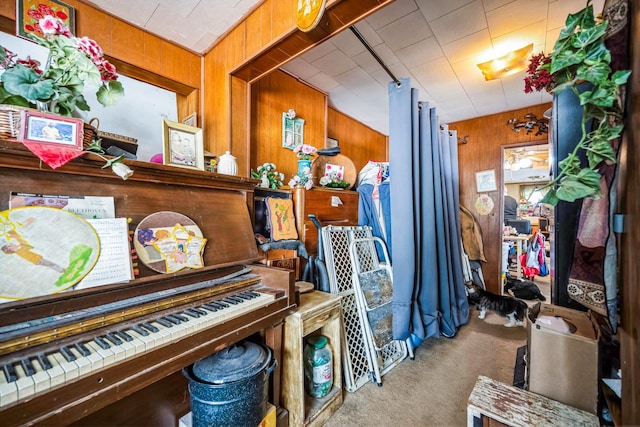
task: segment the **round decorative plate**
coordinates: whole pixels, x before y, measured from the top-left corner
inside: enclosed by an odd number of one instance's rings
[[[345,189],[350,189],[354,186],[357,179],[357,173],[355,165],[349,157],[341,154],[338,154],[334,156],[319,156],[312,162],[311,170],[314,181],[314,185],[319,186],[320,178],[324,176],[325,172],[325,168],[327,164],[335,165],[344,167],[343,177],[343,181],[350,183]]]
[[[172,233],[177,223],[185,228],[192,236],[202,238],[203,235],[200,229],[194,221],[185,215],[176,212],[166,211],[160,211],[152,214],[144,218],[138,225],[134,233],[134,246],[137,252],[139,260],[146,266],[155,271],[161,273],[167,273],[166,263],[160,252],[156,248],[153,243],[166,238]]]
[[[93,227],[84,219],[70,212],[50,207],[33,206],[10,209],[0,212],[0,294],[0,298],[15,300],[58,293],[72,287],[88,274],[96,263],[100,253],[99,239]]]

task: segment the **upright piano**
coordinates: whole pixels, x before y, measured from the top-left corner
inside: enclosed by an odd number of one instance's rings
[[[177,426],[179,418],[189,411],[187,382],[180,370],[200,359],[243,339],[259,340],[273,349],[276,359],[280,360],[283,319],[295,305],[293,271],[261,266],[253,232],[252,222],[255,180],[169,166],[126,160],[135,173],[125,182],[102,166],[104,162],[90,153],[53,171],[19,143],[0,139],[0,211],[8,208],[10,191],[39,194],[114,196],[116,216],[131,218],[131,230],[148,215],[161,211],[179,212],[193,220],[208,240],[203,253],[204,268],[165,274],[158,273],[139,263],[139,275],[129,283],[111,284],[0,304],[0,418],[2,425],[132,425]],[[279,394],[279,368],[271,377],[271,394],[276,404]]]

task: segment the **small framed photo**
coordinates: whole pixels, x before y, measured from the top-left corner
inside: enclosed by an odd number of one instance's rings
[[[494,169],[488,170],[476,172],[476,177],[477,193],[484,192],[496,191],[497,189],[495,173]]]
[[[70,148],[74,148],[79,150],[83,150],[83,120],[78,118],[73,118],[32,110],[23,110],[22,115],[20,134],[20,139],[25,142],[38,143]]]
[[[163,119],[163,164],[168,165],[200,170],[204,170],[204,160],[203,137],[202,129],[176,122]]]
[[[39,37],[44,37],[39,25],[39,19],[47,15],[53,16],[61,20],[69,29],[73,36],[75,33],[75,8],[58,0],[16,0],[16,34],[21,37],[31,40],[33,40],[28,36],[32,34]]]
[[[304,143],[304,119],[298,117],[290,118],[286,111],[282,116],[282,147],[293,150],[295,147]]]
[[[327,142],[326,147],[329,148],[338,147],[339,145],[338,140],[333,138],[327,137]]]

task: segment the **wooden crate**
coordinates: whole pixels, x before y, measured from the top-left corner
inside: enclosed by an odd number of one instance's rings
[[[326,421],[342,404],[341,337],[342,319],[341,296],[318,291],[314,291],[300,296],[300,304],[297,310],[285,318],[283,347],[281,403],[289,412],[289,420],[290,426],[322,426]],[[327,396],[318,399],[312,398],[305,393],[304,384],[303,351],[305,337],[320,334],[327,337],[333,353],[333,387]]]

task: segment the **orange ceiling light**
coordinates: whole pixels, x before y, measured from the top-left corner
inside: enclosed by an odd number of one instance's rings
[[[486,81],[488,81],[501,78],[526,69],[528,65],[527,62],[533,50],[533,43],[532,43],[524,47],[510,52],[503,56],[478,64],[477,65],[482,72]]]

